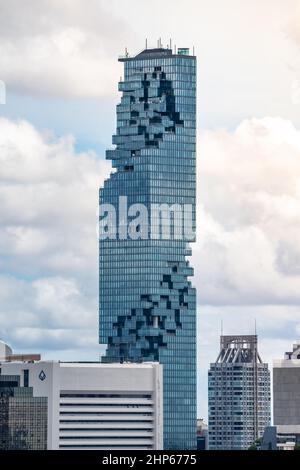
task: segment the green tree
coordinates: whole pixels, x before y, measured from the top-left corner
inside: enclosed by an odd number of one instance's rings
[[[259,450],[261,446],[262,440],[261,438],[257,439],[248,449],[249,450]]]

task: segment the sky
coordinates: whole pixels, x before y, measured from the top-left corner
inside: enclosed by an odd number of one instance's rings
[[[300,2],[296,0],[201,0],[140,2],[135,0],[90,0],[88,9],[85,0],[0,0],[0,80],[6,84],[6,104],[0,104],[0,338],[10,343],[16,352],[41,352],[44,359],[79,360],[97,360],[102,350],[98,344],[98,272],[97,217],[98,189],[110,172],[110,163],[105,160],[105,149],[112,148],[111,139],[116,124],[115,107],[120,98],[117,83],[122,75],[122,65],[117,60],[126,48],[133,55],[143,49],[147,38],[148,46],[156,47],[159,37],[166,46],[171,38],[173,46],[194,48],[198,63],[198,92],[197,101],[198,143],[197,147],[198,213],[197,241],[193,248],[198,310],[199,416],[207,416],[207,369],[218,353],[221,322],[225,334],[250,334],[254,332],[256,319],[261,357],[271,365],[273,359],[281,357],[300,336]]]

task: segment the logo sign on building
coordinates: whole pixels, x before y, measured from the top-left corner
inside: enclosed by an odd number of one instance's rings
[[[46,379],[46,375],[44,371],[42,370],[39,375],[39,379],[42,381],[44,381]]]

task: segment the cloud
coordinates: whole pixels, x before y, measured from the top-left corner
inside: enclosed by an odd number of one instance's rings
[[[88,278],[92,269],[96,270],[97,239],[96,234],[98,189],[108,172],[109,165],[103,160],[98,158],[94,152],[75,153],[73,137],[67,136],[60,139],[39,133],[32,125],[25,121],[13,122],[0,117],[0,220],[2,227],[0,238],[1,270],[8,272],[13,272],[19,275],[36,275],[43,272],[52,273],[70,273],[76,276],[86,269]]]
[[[0,265],[2,275],[0,279],[0,335],[18,349],[36,347],[44,350],[63,349],[96,346],[98,314],[97,289],[98,264],[97,259],[97,217],[98,189],[108,172],[109,165],[92,152],[75,153],[73,137],[67,136],[59,139],[48,134],[40,133],[26,121],[14,122],[0,117]]]
[[[224,334],[253,334],[256,320],[259,339],[259,350],[263,359],[271,368],[273,359],[282,357],[284,353],[299,336],[300,328],[300,239],[300,131],[293,126],[291,122],[278,118],[253,119],[241,121],[234,132],[220,131],[206,131],[199,134],[198,147],[198,223],[197,242],[194,247],[192,263],[195,269],[195,282],[198,300],[198,321],[199,405],[199,416],[207,417],[207,367],[217,358],[222,321]]]
[[[0,338],[12,345],[17,352],[41,352],[43,357],[51,359],[80,360],[84,358],[95,361],[101,350],[98,344],[97,298],[86,291],[80,281],[70,278],[54,276],[48,278],[44,277],[31,281],[8,276],[0,276]]]
[[[235,132],[221,130],[200,132],[198,146],[198,237],[192,260],[195,270],[194,282],[198,291],[200,387],[201,391],[200,414],[206,415],[205,400],[206,375],[208,364],[215,359],[218,351],[221,318],[226,333],[252,333],[256,317],[260,341],[260,351],[265,361],[282,355],[300,332],[299,304],[300,300],[300,244],[299,240],[300,220],[300,132],[288,121],[278,118],[253,119],[241,121]],[[58,138],[48,133],[40,133],[28,122],[2,119],[0,123],[0,263],[2,275],[0,279],[0,336],[12,344],[16,351],[41,351],[46,359],[96,359],[99,350],[98,341],[98,252],[96,229],[98,190],[110,170],[109,165],[92,152],[75,153],[73,137],[69,136]]]
[[[14,0],[8,3],[4,0],[0,0],[0,63],[1,77],[7,84],[9,90],[15,90],[34,95],[47,95],[68,98],[79,97],[102,97],[114,94],[117,69],[116,57],[119,52],[114,30],[131,38],[132,32],[123,21],[110,13],[104,1],[90,0],[87,8],[86,3],[79,0],[25,0],[21,2]]]
[[[198,149],[199,158],[198,193],[199,198],[198,231],[198,240],[194,253],[196,284],[200,286],[198,296],[200,304],[219,305],[237,304],[242,305],[280,304],[285,305],[300,305],[300,132],[290,122],[277,118],[248,119],[241,123],[233,133],[222,131],[200,133]]]
[[[216,0],[189,0],[183,2],[152,0],[151,5],[141,7],[141,2],[136,0],[124,1],[120,8],[120,1],[89,0],[88,4],[83,0],[13,0],[9,2],[0,0],[0,63],[1,79],[6,81],[8,92],[20,92],[37,98],[50,96],[61,99],[117,97],[117,81],[122,73],[116,57],[127,47],[133,55],[143,48],[147,37],[149,46],[155,46],[160,36],[165,46],[171,37],[174,45],[195,47],[199,65],[199,125],[215,128],[221,124],[231,128],[245,116],[254,115],[279,114],[299,122],[298,107],[292,106],[291,99],[295,93],[291,89],[291,71],[286,62],[287,55],[291,55],[289,62],[293,63],[295,55],[290,43],[283,37],[282,32],[295,9],[295,2],[291,0],[288,5],[280,0],[254,0],[246,2],[227,0],[226,4]]]
[[[295,42],[300,48],[300,26],[299,28],[300,22],[300,1],[298,0],[297,0],[295,9],[293,15],[288,23],[288,26],[287,31],[291,39],[295,41]]]
[[[116,84],[121,68],[116,59],[125,45],[134,54],[143,44],[146,36],[151,46],[164,31],[163,44],[171,37],[177,46],[194,44],[198,59],[199,124],[214,129],[221,125],[231,129],[240,122],[234,132],[219,130],[201,133],[198,148],[198,193],[199,197],[198,240],[194,248],[195,283],[198,291],[200,415],[206,416],[206,396],[207,365],[217,357],[221,318],[226,333],[251,333],[257,320],[261,355],[266,362],[280,356],[300,334],[299,305],[300,288],[299,197],[299,131],[287,119],[299,124],[299,96],[299,23],[294,0],[287,5],[280,0],[237,2],[190,0],[184,3],[151,1],[151,16],[156,23],[149,21],[148,9],[141,10],[141,2],[131,0],[130,4],[118,1],[82,0],[0,0],[0,79],[6,82],[8,93],[15,92],[38,98],[50,96],[65,99],[106,98],[116,94]],[[97,358],[98,302],[98,250],[96,236],[96,212],[98,188],[108,172],[108,165],[91,152],[76,153],[72,135],[61,138],[38,132],[29,122],[0,119],[0,336],[20,352],[41,351],[46,359],[91,360]],[[239,122],[246,116],[280,115],[286,118],[247,119]],[[281,34],[292,15],[287,32],[294,45]],[[17,114],[26,113],[27,106],[17,107]],[[49,107],[45,108],[45,119],[49,118]],[[9,101],[2,111],[10,110]]]
[[[287,22],[285,29],[285,33],[289,41],[288,42],[293,46],[290,53],[286,59],[288,63],[289,68],[292,72],[291,95],[291,100],[293,105],[299,106],[300,102],[300,27],[299,29],[300,21],[300,1],[296,0],[294,3],[295,7]]]

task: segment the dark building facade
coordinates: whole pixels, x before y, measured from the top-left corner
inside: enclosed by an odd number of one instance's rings
[[[20,387],[20,376],[0,375],[0,450],[46,450],[47,446],[47,398],[43,397],[33,397],[33,392],[31,387]]]
[[[119,60],[124,63],[124,80],[119,83],[119,89],[122,93],[121,102],[117,107],[117,131],[113,139],[116,148],[106,152],[115,170],[100,191],[100,207],[109,204],[115,207],[119,223],[114,237],[112,233],[100,240],[100,342],[108,345],[104,362],[133,361],[158,361],[163,364],[164,382],[164,449],[196,449],[196,293],[189,278],[194,274],[187,257],[191,255],[187,237],[177,235],[174,216],[170,224],[170,234],[163,234],[156,225],[147,225],[154,206],[166,205],[161,213],[162,224],[166,223],[168,207],[172,206],[187,209],[193,231],[195,227],[196,159],[196,58],[186,49],[179,49],[176,54],[170,49],[159,48],[145,50],[132,58],[127,56]],[[123,209],[126,200],[128,215],[139,214],[139,222],[129,223]]]
[[[208,448],[208,428],[207,424],[204,423],[203,419],[199,419],[198,421],[197,419],[197,450],[207,450]]]

